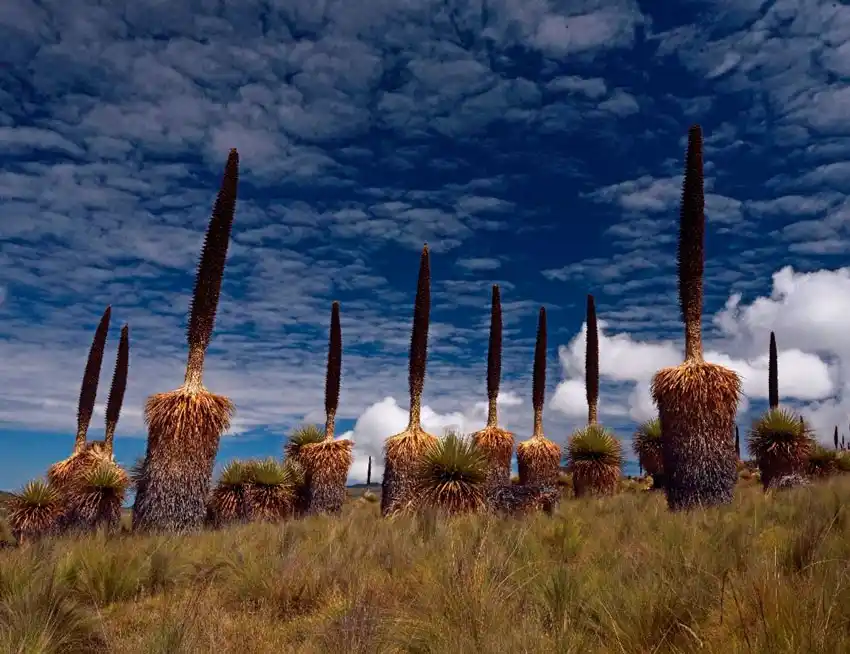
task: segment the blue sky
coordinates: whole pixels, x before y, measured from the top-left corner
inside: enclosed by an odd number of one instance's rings
[[[545,433],[559,443],[586,418],[583,390],[584,300],[595,293],[601,333],[601,421],[617,431],[628,451],[635,424],[654,414],[647,387],[654,371],[682,357],[674,258],[684,141],[690,123],[705,127],[708,222],[705,319],[707,357],[741,372],[746,394],[737,420],[744,428],[765,405],[768,331],[778,333],[782,402],[802,410],[827,442],[836,423],[846,433],[850,406],[850,269],[841,267],[850,248],[850,6],[812,0],[685,0],[672,4],[626,0],[362,0],[358,2],[299,0],[76,2],[4,0],[0,14],[0,443],[0,488],[14,489],[71,451],[80,378],[94,327],[107,303],[114,313],[91,438],[101,438],[104,406],[121,323],[131,325],[130,378],[116,442],[116,458],[128,465],[144,450],[143,400],[180,385],[185,358],[184,329],[194,266],[228,148],[238,147],[241,157],[240,199],[205,382],[238,406],[233,432],[223,438],[220,459],[279,454],[287,431],[302,421],[322,421],[324,364],[330,303],[341,301],[344,353],[339,427],[357,443],[350,481],[362,481],[369,454],[379,476],[382,441],[407,423],[406,356],[419,249],[426,240],[432,248],[433,302],[425,423],[435,433],[452,426],[469,432],[484,425],[486,348],[490,284],[502,284],[505,320],[502,420],[522,440],[531,430],[530,377],[537,307],[548,307],[550,343]]]

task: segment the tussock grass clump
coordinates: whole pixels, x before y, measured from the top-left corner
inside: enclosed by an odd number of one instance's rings
[[[409,424],[406,430],[389,438],[385,445],[385,464],[382,482],[381,515],[388,516],[410,505],[415,469],[421,457],[437,440],[435,436],[424,431],[421,425],[421,400],[426,372],[428,334],[430,315],[430,260],[428,247],[426,243],[421,255],[413,317],[409,358],[409,382],[410,404]]]
[[[762,417],[755,421],[748,435],[748,448],[758,465],[762,483],[765,489],[769,487],[775,478],[804,473],[809,454],[814,444],[811,431],[801,419],[791,411],[787,409],[775,407],[768,410]]]
[[[659,419],[654,418],[642,423],[635,432],[633,440],[633,448],[642,469],[653,479],[653,488],[663,488],[664,484],[663,467],[663,458],[661,438],[661,424]]]
[[[8,514],[7,518],[13,535],[19,544],[28,543],[56,533],[63,510],[62,496],[53,486],[40,480],[35,480],[27,483],[19,493],[13,495],[8,501],[6,507]]]
[[[247,496],[247,488],[250,482],[249,466],[246,462],[235,460],[229,462],[223,467],[216,485],[211,492],[207,507],[207,523],[214,528],[218,528],[232,524],[246,522],[250,519],[250,508]]]
[[[689,129],[685,172],[683,185],[677,258],[680,306],[685,327],[685,362],[679,366],[660,370],[653,379],[651,389],[653,399],[658,407],[662,431],[663,466],[666,479],[665,488],[669,509],[674,510],[731,503],[737,477],[733,435],[734,422],[741,390],[741,378],[732,370],[705,362],[703,356],[701,325],[703,302],[704,241],[705,229],[703,177],[702,131],[697,124]]]
[[[587,495],[612,495],[618,491],[621,476],[622,456],[620,441],[609,430],[597,424],[591,424],[574,433],[568,441],[567,450],[568,468],[572,474],[574,491],[577,498]]]
[[[107,460],[86,471],[80,483],[76,485],[66,498],[66,510],[65,519],[69,528],[87,530],[104,529],[111,532],[117,531],[120,525],[122,508],[130,482],[128,474],[111,460]]]
[[[105,654],[108,650],[105,626],[99,616],[77,596],[74,590],[57,577],[53,568],[48,565],[43,565],[21,556],[20,561],[27,567],[19,572],[11,572],[9,562],[0,567],[0,651],[17,654]]]
[[[300,450],[299,459],[305,470],[307,490],[306,510],[308,514],[338,514],[347,497],[346,481],[353,459],[352,451],[353,443],[349,440],[334,440],[335,418],[338,407],[340,391],[342,351],[342,340],[340,318],[340,306],[338,302],[333,302],[330,325],[325,394],[326,426],[324,436],[321,442],[308,444]]]
[[[542,418],[545,395],[547,344],[546,319],[545,307],[541,307],[539,311],[534,360],[532,397],[534,414],[533,433],[529,440],[519,443],[517,447],[517,459],[520,484],[538,487],[555,487],[560,473],[560,463],[562,455],[561,447],[543,436]]]
[[[209,392],[202,383],[205,355],[213,332],[237,198],[238,176],[238,154],[234,148],[229,154],[221,184],[212,212],[199,262],[187,330],[188,356],[184,383],[179,389],[151,396],[146,402],[145,417],[148,428],[148,442],[141,484],[138,484],[133,513],[133,529],[177,531],[199,528],[204,522],[211,475],[221,436],[229,427],[235,406],[228,398]]]
[[[445,436],[434,443],[425,451],[416,469],[413,484],[412,503],[416,509],[431,509],[448,514],[468,513],[483,510],[485,506],[488,466],[488,457],[472,439],[466,438],[454,432],[448,432]]]
[[[514,445],[513,433],[498,427],[498,400],[501,372],[502,342],[502,316],[499,285],[493,285],[492,290],[491,311],[487,371],[488,416],[486,426],[481,430],[473,434],[473,440],[477,446],[487,457],[487,484],[509,484],[511,463]]]

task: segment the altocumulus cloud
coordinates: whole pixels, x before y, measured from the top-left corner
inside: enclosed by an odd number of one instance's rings
[[[0,12],[0,305],[0,437],[14,464],[0,463],[0,487],[14,486],[43,471],[69,438],[86,350],[102,307],[112,303],[114,321],[99,397],[105,400],[117,331],[125,320],[131,327],[131,373],[119,433],[119,456],[124,462],[143,449],[145,396],[179,385],[185,352],[182,336],[196,259],[222,164],[230,146],[241,150],[240,199],[206,383],[234,400],[239,410],[222,456],[278,453],[284,433],[302,421],[320,421],[329,302],[341,300],[344,352],[340,426],[357,443],[351,481],[362,481],[369,455],[379,476],[382,440],[406,426],[406,359],[418,250],[426,240],[434,253],[434,306],[423,418],[427,429],[473,431],[483,425],[489,285],[502,284],[505,326],[502,421],[521,438],[531,430],[530,378],[536,307],[549,307],[551,351],[546,433],[560,442],[583,420],[583,295],[595,293],[602,323],[602,418],[628,440],[635,423],[653,413],[647,387],[655,369],[681,360],[674,256],[683,136],[695,119],[706,126],[708,245],[706,277],[706,355],[741,372],[747,397],[738,420],[745,423],[765,402],[767,333],[778,332],[782,396],[807,414],[824,437],[850,413],[850,342],[840,324],[847,312],[848,274],[835,256],[850,252],[846,159],[850,146],[846,84],[850,9],[824,0],[689,2],[674,16],[633,0],[365,0],[361,2],[290,0],[79,2],[6,0]]]

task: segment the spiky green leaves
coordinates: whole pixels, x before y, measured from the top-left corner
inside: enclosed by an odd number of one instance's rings
[[[498,397],[500,385],[503,329],[500,296],[500,289],[498,285],[493,285],[492,289],[491,312],[489,337],[487,371],[487,392],[489,401],[495,401]]]
[[[814,443],[809,429],[801,419],[789,410],[778,408],[772,408],[754,424],[748,436],[749,451],[758,463],[761,474],[761,480],[766,489],[771,484],[772,480],[785,475],[802,472]]]
[[[276,521],[284,518],[290,514],[297,487],[299,481],[294,467],[289,464],[283,464],[272,458],[257,460],[231,461],[223,468],[217,484],[211,495],[208,507],[208,518],[216,527],[236,522],[243,522],[251,519]]]
[[[810,449],[806,462],[806,472],[811,475],[817,477],[826,477],[836,473],[840,470],[839,461],[842,453],[826,448],[816,442]]]
[[[622,449],[619,441],[613,433],[598,424],[591,424],[575,432],[567,442],[567,468],[573,475],[573,483],[576,496],[582,496],[586,494],[610,494],[616,492],[621,472],[622,458]]]
[[[42,480],[35,480],[27,483],[20,493],[14,495],[7,503],[8,515],[8,521],[14,535],[21,542],[53,533],[58,525],[58,521],[63,509],[61,497],[57,490]]]
[[[411,407],[418,407],[423,389],[426,370],[428,332],[429,328],[431,300],[430,277],[430,261],[427,243],[423,248],[420,261],[414,310],[409,357],[409,389],[411,401]]]
[[[107,306],[97,326],[88,355],[81,386],[78,405],[77,430],[75,445],[75,451],[79,451],[85,442],[88,428],[90,423],[94,408],[102,363],[108,332],[111,313],[111,306]]]
[[[296,459],[303,447],[309,444],[322,442],[325,437],[325,431],[315,424],[302,425],[293,430],[289,437],[286,445],[284,449],[286,457]]]
[[[273,458],[249,461],[247,467],[248,484],[246,497],[252,519],[264,521],[275,521],[283,519],[289,515],[293,507],[296,491],[296,477],[291,466],[285,466]]]
[[[248,461],[244,466],[245,478],[247,482],[262,486],[285,486],[294,487],[296,480],[296,475],[291,467],[287,467],[273,458],[267,458],[265,459]]]
[[[327,438],[333,438],[333,425],[332,418],[336,413],[338,406],[340,390],[342,348],[342,340],[340,320],[340,302],[333,302],[332,306],[330,326],[325,389],[325,411],[328,418],[327,433]]]
[[[769,356],[769,408],[776,409],[779,404],[778,379],[778,358],[776,341],[774,332],[770,331]]]
[[[755,421],[748,437],[748,447],[751,454],[757,459],[769,456],[806,456],[811,446],[811,433],[807,426],[792,412],[783,408],[775,408],[767,411],[759,420]]]
[[[611,431],[600,425],[596,424],[587,426],[576,431],[569,439],[567,449],[567,455],[568,467],[584,462],[594,462],[606,465],[620,466],[622,462],[622,449],[619,441]]]
[[[101,492],[112,492],[124,494],[129,484],[129,480],[127,474],[113,462],[109,461],[102,461],[84,474],[81,486],[85,489],[94,490]]]
[[[691,359],[702,360],[701,323],[703,304],[704,245],[705,231],[702,131],[699,125],[693,125],[689,130],[680,212],[680,226],[677,256],[678,282],[681,312],[686,328],[686,358]]]
[[[118,422],[126,388],[129,362],[129,327],[125,324],[122,328],[114,371],[105,413],[106,420],[105,437],[105,445],[109,454],[112,455],[115,430]]]
[[[650,475],[658,475],[663,469],[661,432],[661,423],[657,417],[641,424],[635,432],[633,440],[633,448],[643,469]]]
[[[594,424],[597,419],[597,408],[599,392],[599,347],[597,322],[594,297],[588,294],[587,301],[586,324],[587,324],[586,345],[586,394],[588,405],[588,424]]]
[[[242,486],[250,481],[250,471],[249,467],[245,462],[237,460],[233,460],[224,465],[219,476],[218,485],[224,487],[237,487]]]
[[[107,459],[86,470],[80,483],[73,487],[67,498],[67,510],[63,518],[64,526],[71,529],[93,530],[102,526],[111,531],[119,527],[121,510],[130,482],[127,473],[112,461]]]
[[[427,448],[414,473],[414,491],[413,496],[418,507],[429,507],[452,513],[457,513],[478,510],[484,508],[486,488],[487,457],[471,440],[450,431],[442,438]]]
[[[248,463],[241,461],[235,460],[229,462],[223,467],[217,483],[212,492],[207,505],[207,519],[215,526],[221,526],[240,521],[246,521],[251,515],[246,496],[246,490],[251,478]]]
[[[11,504],[9,508],[13,511],[16,506],[35,508],[48,508],[53,506],[60,501],[60,495],[56,489],[42,480],[39,479],[27,482],[21,491],[10,500]]]
[[[540,307],[539,311],[533,367],[532,392],[533,405],[535,412],[541,411],[544,404],[545,396],[546,374],[547,343],[546,311],[545,307]]]
[[[206,234],[197,271],[187,330],[187,339],[190,351],[190,367],[199,384],[203,363],[203,355],[210,341],[214,326],[237,199],[239,157],[235,148],[230,150],[219,191],[217,195]],[[187,370],[187,380],[191,376]]]

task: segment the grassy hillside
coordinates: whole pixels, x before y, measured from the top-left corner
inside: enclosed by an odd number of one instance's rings
[[[0,652],[221,653],[255,654],[278,652],[311,654],[415,652],[439,654],[580,652],[589,654],[702,652],[708,654],[744,652],[827,654],[850,651],[850,478],[843,478],[769,497],[750,484],[739,490],[733,507],[672,515],[657,492],[633,492],[602,500],[566,500],[552,519],[540,514],[520,521],[472,517],[447,520],[427,516],[381,520],[375,501],[352,499],[339,518],[315,518],[278,525],[256,525],[179,537],[153,536],[67,538],[35,548],[0,552]]]

